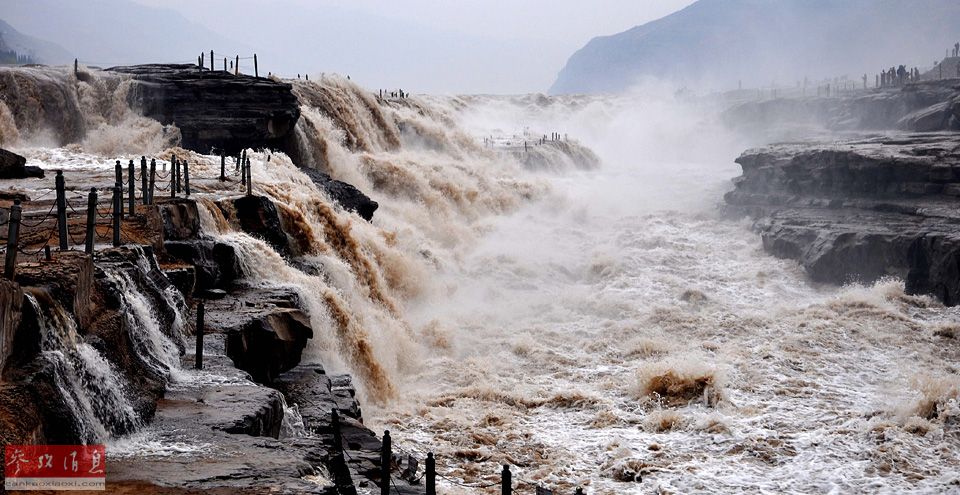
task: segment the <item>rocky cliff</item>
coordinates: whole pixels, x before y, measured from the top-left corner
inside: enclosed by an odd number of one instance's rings
[[[952,133],[890,135],[829,144],[817,143],[782,144],[747,151],[737,159],[744,173],[735,182],[735,189],[724,197],[731,210],[754,216],[765,249],[777,256],[799,260],[814,281],[834,283],[871,282],[885,276],[905,278],[908,292],[934,295],[948,305],[960,304],[960,210],[960,135]]]
[[[722,117],[725,123],[732,128],[752,132],[789,127],[806,126],[834,131],[863,130],[887,130],[894,129],[918,132],[929,132],[945,130],[960,130],[960,80],[953,79],[940,81],[927,81],[896,88],[879,89],[829,96],[782,98],[747,102],[735,106],[725,112]]]
[[[203,70],[195,65],[167,65],[151,64],[123,67],[113,67],[108,71],[132,76],[135,82],[128,94],[128,103],[143,115],[167,124],[173,124],[180,129],[183,147],[207,154],[211,149],[224,150],[231,155],[246,147],[281,149],[287,134],[294,128],[300,113],[298,100],[291,91],[291,85],[269,79],[218,71]]]

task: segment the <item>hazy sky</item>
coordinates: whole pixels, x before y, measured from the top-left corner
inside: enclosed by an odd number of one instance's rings
[[[424,0],[135,0],[141,4],[175,10],[187,18],[256,50],[262,61],[261,68],[285,74],[331,72],[347,74],[368,87],[402,88],[417,92],[471,93],[476,92],[513,93],[546,91],[569,56],[594,36],[615,33],[663,16],[690,4],[693,0]]]

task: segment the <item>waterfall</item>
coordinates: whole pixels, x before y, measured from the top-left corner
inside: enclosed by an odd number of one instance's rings
[[[108,280],[118,288],[122,306],[121,312],[124,319],[126,328],[136,351],[136,355],[144,365],[158,376],[167,378],[180,367],[179,349],[167,334],[162,331],[156,314],[150,301],[133,280],[130,274],[118,269],[105,269]]]
[[[39,303],[36,295],[27,294],[27,300],[36,314],[41,335],[41,356],[53,367],[55,384],[73,416],[73,420],[80,441],[86,443],[100,442],[112,435],[128,433],[141,425],[141,420],[126,396],[129,388],[125,381],[99,352],[78,335],[75,320],[58,302],[43,293],[44,305]]]

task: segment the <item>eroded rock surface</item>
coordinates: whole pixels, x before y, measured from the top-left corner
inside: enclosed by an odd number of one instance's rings
[[[955,80],[926,81],[897,88],[887,88],[829,97],[814,96],[795,98],[783,98],[748,102],[736,106],[723,113],[724,122],[736,128],[752,130],[768,130],[774,127],[805,125],[823,127],[832,130],[898,130],[924,132],[960,129],[960,87]]]
[[[245,148],[266,148],[281,149],[285,138],[293,130],[300,113],[298,101],[291,90],[291,85],[269,79],[218,71],[202,70],[194,64],[152,64],[107,69],[112,72],[131,75],[135,82],[128,95],[129,103],[144,115],[166,124],[174,124],[180,129],[183,147],[202,153],[209,153],[212,149],[223,150],[230,154],[236,153]]]
[[[828,144],[816,143],[783,144],[747,151],[738,160],[744,174],[735,181],[735,189],[726,195],[725,200],[735,211],[754,215],[766,250],[777,256],[799,260],[813,280],[830,283],[871,282],[888,275],[906,279],[908,292],[932,294],[950,305],[959,303],[960,279],[952,275],[956,272],[960,220],[960,135],[949,133],[901,134]]]

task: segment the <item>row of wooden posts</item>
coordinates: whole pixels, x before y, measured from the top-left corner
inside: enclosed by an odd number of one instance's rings
[[[391,478],[391,470],[393,459],[391,432],[387,430],[383,433],[380,463],[380,495],[390,495],[392,483]],[[426,495],[437,495],[436,481],[438,475],[436,469],[436,459],[433,452],[428,452],[426,457],[424,474],[425,490]],[[500,474],[501,495],[513,495],[513,475],[508,464],[503,464]],[[334,433],[334,446],[337,455],[342,457],[344,453],[342,441],[339,432],[339,413],[335,407],[332,411],[332,426]],[[553,495],[553,491],[537,484],[536,495]],[[496,486],[496,483],[480,485],[474,485],[460,484],[465,487],[478,488],[487,488]],[[416,467],[415,460],[411,459],[413,463],[409,473],[410,478],[415,475]],[[575,489],[575,495],[584,495],[583,489],[579,487]]]
[[[197,59],[197,65],[201,70],[206,67],[205,58],[205,53],[201,52]],[[258,66],[258,61],[257,54],[253,54],[254,75],[257,79],[259,77]],[[215,64],[214,50],[210,50],[209,69],[211,72],[215,70],[214,64]],[[239,75],[239,55],[235,55],[234,71],[234,75]],[[229,59],[225,56],[223,59],[223,71],[228,72],[227,64]]]
[[[13,281],[15,274],[18,252],[21,248],[19,242],[23,213],[21,202],[18,198],[11,207],[8,222],[8,231],[4,265],[4,277]],[[115,166],[115,184],[112,189],[112,242],[114,247],[121,245],[121,221],[124,215],[124,206],[123,167],[118,159]],[[67,221],[67,205],[64,176],[62,170],[58,170],[55,176],[57,228],[60,252],[69,250],[69,237]],[[174,198],[182,191],[187,196],[191,195],[189,165],[187,161],[179,161],[174,155],[171,159],[170,184],[170,197]],[[98,195],[97,188],[91,188],[88,196],[86,220],[85,253],[93,254],[95,244]],[[143,205],[153,205],[156,179],[156,159],[151,160],[148,177],[146,157],[141,157],[141,199]],[[247,196],[252,194],[252,180],[250,172],[250,162],[245,150],[242,154],[236,158],[236,166],[241,175],[241,185],[245,187]],[[130,160],[128,167],[128,194],[127,215],[130,219],[135,213],[136,187],[134,161]],[[226,157],[222,152],[219,181],[226,181]],[[52,259],[48,244],[44,250],[47,261]]]

